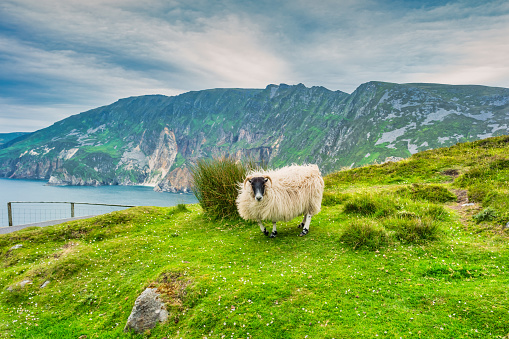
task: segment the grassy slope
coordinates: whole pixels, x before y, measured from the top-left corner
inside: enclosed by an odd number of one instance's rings
[[[508,230],[502,231],[500,225],[508,222],[507,205],[509,137],[500,137],[418,154],[406,161],[339,172],[326,178],[326,193],[322,212],[313,218],[310,235],[298,238],[297,220],[279,226],[279,236],[274,239],[264,238],[256,225],[240,221],[213,221],[196,205],[179,208],[135,208],[87,220],[0,236],[0,335],[4,337],[31,338],[116,338],[120,337],[215,338],[227,337],[288,338],[401,337],[469,338],[502,337],[509,333],[508,267],[509,247]],[[135,336],[121,332],[137,296],[149,285],[158,286],[168,300],[171,321],[143,335]],[[345,231],[356,223],[372,225],[387,236],[377,250],[344,240]],[[410,215],[411,220],[427,220],[437,228],[436,239],[407,241],[394,226]],[[461,195],[466,188],[477,205],[464,207],[455,202],[434,202],[436,195],[420,194],[435,185]],[[495,211],[491,221],[474,222],[471,216],[488,207]],[[10,292],[5,289],[27,278],[33,283]],[[52,281],[43,290],[39,286],[46,280]],[[362,210],[362,201],[369,202],[367,210]],[[15,244],[23,244],[22,248],[9,250]],[[456,179],[444,174],[452,172]]]

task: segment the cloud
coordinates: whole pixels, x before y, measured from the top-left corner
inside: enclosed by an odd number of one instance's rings
[[[169,16],[186,17],[186,21],[165,19],[135,7],[136,3],[109,1],[101,2],[47,1],[21,1],[3,3],[2,11],[17,28],[17,36],[9,37],[5,34],[0,35],[1,73],[0,77],[8,100],[18,107],[22,105],[41,105],[40,115],[47,115],[47,107],[58,104],[66,104],[70,107],[96,106],[112,102],[122,97],[157,93],[169,95],[175,95],[186,91],[217,87],[263,87],[282,78],[285,62],[267,50],[256,26],[249,22],[249,18],[239,16],[234,13],[221,16],[212,15],[205,17],[199,13],[189,14],[173,13]],[[43,128],[32,121],[30,125],[36,128]],[[3,112],[12,111],[9,107],[3,107]],[[34,106],[27,111],[35,110]]]
[[[70,115],[69,112],[79,113],[94,108],[92,107],[73,105],[59,105],[55,104],[37,105],[16,104],[0,99],[0,133],[6,133],[14,131],[25,132],[30,132],[47,127],[55,122],[66,118]]]
[[[509,3],[497,0],[480,3],[466,0],[452,1],[326,0],[318,2],[299,0],[290,2],[258,1],[153,0],[144,2],[127,0],[4,0],[0,5],[0,85],[1,92],[0,111],[12,113],[16,111],[39,112],[40,119],[31,119],[27,112],[27,127],[40,128],[50,124],[68,108],[68,115],[78,113],[77,109],[98,107],[128,96],[154,94],[175,95],[186,91],[220,87],[264,87],[270,83],[321,85],[331,89],[352,92],[359,84],[372,80],[396,82],[434,82],[458,84],[478,84],[509,87],[509,70],[505,59],[509,51]],[[4,112],[0,132],[8,131],[5,122],[8,118]]]
[[[44,36],[38,37],[36,43],[60,57],[60,54],[73,54],[73,57],[85,59],[83,63],[101,69],[110,68],[114,79],[119,75],[119,68],[128,71],[139,71],[154,79],[167,82],[173,81],[183,83],[182,89],[194,87],[197,80],[212,84],[217,82],[228,84],[238,82],[242,85],[253,82],[261,84],[284,67],[284,63],[264,48],[262,40],[257,36],[256,27],[249,22],[248,18],[240,18],[234,14],[195,19],[191,25],[177,20],[169,22],[158,17],[152,17],[143,12],[129,11],[119,7],[114,7],[118,2],[112,1],[102,2],[102,11],[98,11],[97,3],[65,2],[62,6],[55,6],[63,1],[38,1],[36,6],[11,9],[11,14],[32,24],[32,31],[45,30]],[[134,73],[132,78],[140,77]],[[168,80],[169,75],[175,79]],[[56,7],[57,10],[47,10]]]
[[[310,77],[311,82],[320,81],[331,87],[351,91],[361,83],[372,80],[399,82],[440,82],[438,80],[448,83],[479,83],[489,85],[508,86],[509,73],[502,55],[507,55],[508,43],[509,9],[507,5],[501,2],[487,3],[483,6],[472,6],[464,2],[456,2],[440,6],[417,8],[401,8],[397,9],[380,7],[376,10],[360,10],[354,15],[350,12],[355,21],[349,20],[330,28],[326,33],[321,33],[305,45],[293,45],[303,50],[294,52],[304,57],[300,67],[302,71],[301,78]],[[453,79],[448,79],[447,74],[452,71],[464,75]],[[479,70],[486,67],[498,71],[485,73],[481,78]],[[306,63],[313,63],[313,74],[304,67]]]

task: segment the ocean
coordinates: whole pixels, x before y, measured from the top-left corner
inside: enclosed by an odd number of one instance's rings
[[[47,185],[47,181],[40,180],[0,179],[0,227],[8,226],[8,202],[38,202],[36,203],[11,203],[13,225],[19,225],[44,221],[71,218],[71,204],[67,203],[52,204],[39,202],[65,202],[110,204],[140,206],[174,206],[181,203],[186,204],[198,203],[193,194],[182,194],[162,192],[154,192],[152,187],[138,186],[53,186]],[[100,206],[75,204],[75,217],[108,213],[115,210],[123,209],[123,207]]]

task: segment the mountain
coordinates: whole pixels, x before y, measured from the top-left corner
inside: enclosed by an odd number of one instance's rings
[[[18,138],[23,137],[31,133],[23,132],[13,132],[11,133],[0,133],[0,147],[7,144],[12,141]]]
[[[351,94],[319,87],[308,88],[303,85],[270,85],[263,89],[216,89],[190,92],[172,97],[153,95],[122,99],[112,104],[69,117],[0,149],[0,177],[46,179],[53,184],[90,185],[153,185],[157,191],[187,191],[189,187],[189,168],[198,158],[231,154],[238,158],[248,157],[267,162],[273,166],[310,162],[317,163],[325,174],[346,166],[357,166],[383,161],[390,156],[407,157],[416,152],[509,133],[509,89],[480,86],[458,86],[434,84],[399,84],[379,82],[369,82],[360,86]]]

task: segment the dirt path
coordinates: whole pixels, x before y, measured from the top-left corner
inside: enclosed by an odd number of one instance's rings
[[[466,190],[454,189],[450,191],[452,191],[457,197],[456,202],[452,205],[445,206],[453,210],[460,216],[460,220],[463,225],[466,226],[468,221],[474,213],[478,211],[481,205],[474,203],[470,203],[468,200],[468,191]]]

